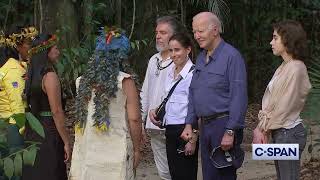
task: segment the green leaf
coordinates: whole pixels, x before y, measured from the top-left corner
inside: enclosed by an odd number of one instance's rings
[[[76,48],[71,48],[71,50],[73,53],[74,54],[77,56],[81,55],[80,54],[78,49]]]
[[[5,122],[5,119],[0,119],[0,131],[2,129],[6,129],[6,128],[8,124],[8,123]]]
[[[140,45],[140,41],[136,40],[135,39],[135,43],[137,47],[137,50],[141,49],[140,48],[139,43]]]
[[[107,8],[107,5],[104,3],[99,3],[98,2],[97,7],[102,8]]]
[[[35,161],[37,151],[37,147],[35,146],[31,146],[29,150],[25,150],[23,153],[23,162],[25,165],[29,165],[33,166]]]
[[[20,153],[16,154],[16,155],[14,159],[14,172],[15,176],[21,176],[22,174],[22,158]]]
[[[24,113],[20,113],[16,114],[13,114],[11,117],[16,121],[16,125],[20,128],[24,127],[25,126],[26,118]]]
[[[131,44],[132,49],[135,49],[135,43],[133,42],[129,43]]]
[[[0,131],[0,144],[7,144],[7,136],[6,133],[7,135],[6,131]]]
[[[142,42],[146,47],[147,45],[147,41],[146,40],[142,40]]]
[[[26,118],[31,128],[36,132],[42,137],[43,137],[44,139],[45,135],[43,127],[39,121],[32,113],[28,112],[26,114]]]
[[[14,169],[14,164],[12,159],[10,158],[5,158],[4,161],[4,167],[3,171],[4,169],[4,173],[10,180],[13,175]]]

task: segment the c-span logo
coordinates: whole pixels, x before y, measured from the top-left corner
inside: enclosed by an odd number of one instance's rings
[[[255,160],[299,160],[299,144],[252,144],[252,159]]]

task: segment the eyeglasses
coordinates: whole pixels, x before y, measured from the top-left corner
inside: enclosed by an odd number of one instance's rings
[[[185,152],[184,150],[178,149],[177,150],[178,154],[181,154]]]
[[[178,142],[178,146],[177,150],[178,154],[184,153],[185,152],[184,149],[185,151],[185,146],[187,143],[187,141],[182,140],[184,139],[179,138]]]
[[[219,169],[224,168],[231,166],[232,166],[232,163],[233,159],[229,151],[223,151],[221,148],[221,146],[216,146],[211,152],[210,157],[211,161],[215,167]]]

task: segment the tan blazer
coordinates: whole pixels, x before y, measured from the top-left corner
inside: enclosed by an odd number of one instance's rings
[[[301,61],[297,60],[292,60],[288,62],[283,62],[277,69],[273,76],[274,80],[272,87],[267,87],[264,94],[262,101],[262,110],[259,111],[258,117],[260,121],[258,126],[262,131],[266,132],[270,130],[282,128],[288,126],[292,120],[298,119],[301,112],[303,108],[308,94],[311,88],[311,83],[310,83],[307,71],[305,64]]]

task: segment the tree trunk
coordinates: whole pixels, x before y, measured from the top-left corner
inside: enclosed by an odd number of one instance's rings
[[[181,18],[181,22],[184,26],[186,22],[185,7],[183,1],[184,0],[180,0],[180,4]]]
[[[48,0],[37,0],[38,10],[35,11],[36,16],[35,20],[38,28],[44,33],[55,34],[58,29],[60,32],[60,43],[65,47],[71,47],[78,43],[79,43],[78,34],[78,22],[76,13],[71,0],[54,0],[56,1]]]
[[[121,13],[122,7],[121,9],[122,0],[117,0],[116,3],[116,23],[118,27],[121,27],[121,19],[122,17]]]

